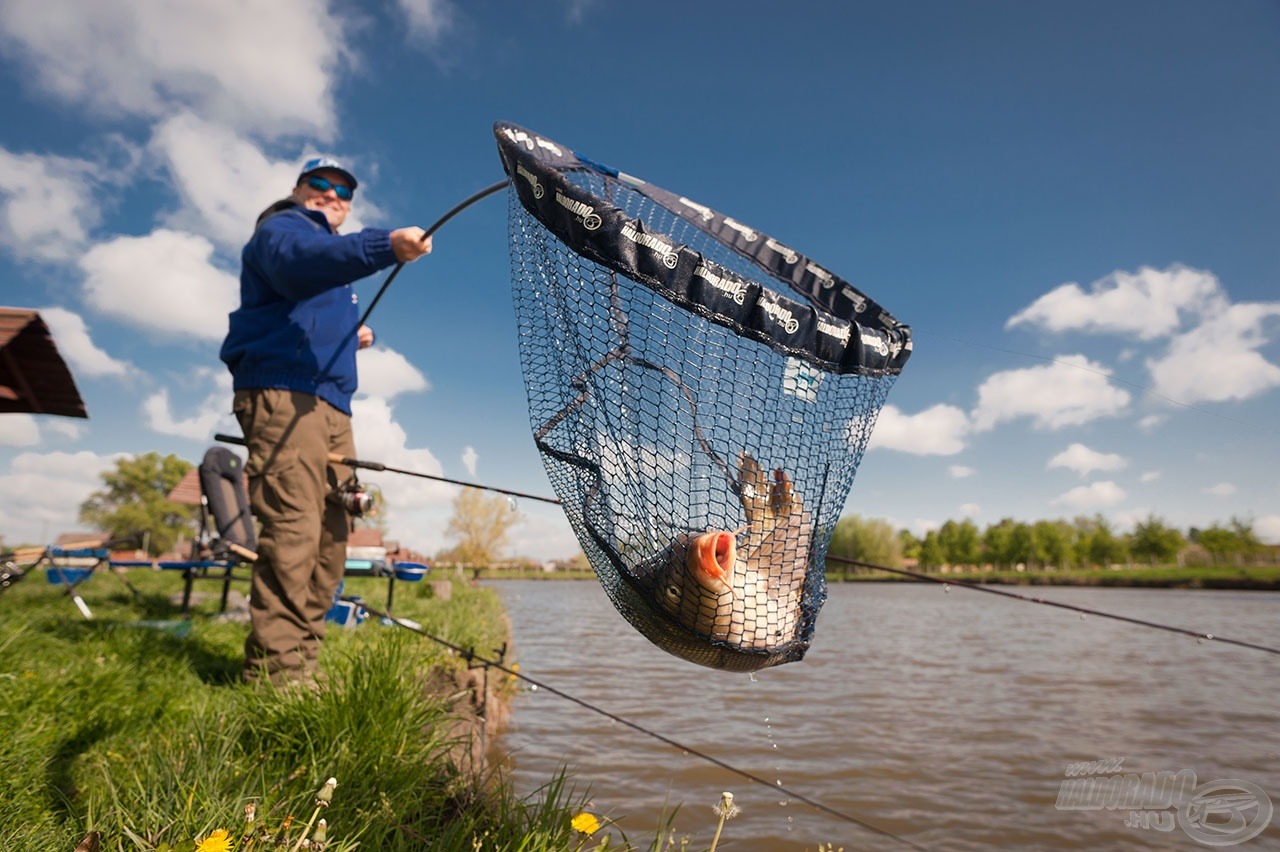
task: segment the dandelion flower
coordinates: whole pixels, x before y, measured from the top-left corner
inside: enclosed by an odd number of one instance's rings
[[[231,852],[231,841],[228,831],[221,829],[215,829],[206,838],[197,841],[196,848],[196,852]]]
[[[571,827],[585,835],[591,835],[598,831],[601,827],[600,822],[596,816],[588,812],[584,811],[574,816],[571,822]]]

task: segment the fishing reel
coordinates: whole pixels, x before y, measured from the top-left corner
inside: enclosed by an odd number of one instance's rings
[[[341,506],[351,517],[367,517],[377,515],[383,504],[383,496],[379,487],[373,484],[361,484],[354,475],[328,494],[330,500]]]

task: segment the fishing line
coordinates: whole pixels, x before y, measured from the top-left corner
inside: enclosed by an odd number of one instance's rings
[[[379,462],[361,460],[343,457],[339,454],[330,454],[329,461],[349,467],[384,472],[389,472],[437,481],[467,487],[491,491],[509,496],[533,500],[558,505],[562,504],[560,500],[513,490],[490,486],[388,466]],[[240,437],[219,433],[213,436],[216,441],[242,446],[246,446],[246,441]]]
[[[442,645],[463,658],[469,665],[474,662],[487,667],[493,667],[504,673],[573,703],[631,729],[750,781],[800,801],[819,811],[877,834],[900,842],[910,848],[923,851],[924,847],[866,821],[838,810],[788,788],[736,767],[724,761],[690,746],[681,743],[509,667],[498,661],[489,659],[428,632],[419,626],[406,622],[380,611],[353,597],[342,596],[342,600],[357,604],[371,615]]]
[[[827,560],[845,564],[880,570],[948,586],[952,585],[1033,603],[1065,609],[1089,615],[1093,615],[1155,629],[1182,634],[1201,640],[1206,640],[1258,650],[1273,654],[1280,655],[1280,648],[1267,646],[1225,637],[1212,633],[1202,632],[1112,613],[1038,597],[1029,596],[967,581],[947,579],[909,570],[892,568],[868,562],[840,557],[828,553]]]

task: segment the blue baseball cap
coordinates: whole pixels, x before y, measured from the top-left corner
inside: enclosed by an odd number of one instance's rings
[[[356,178],[338,162],[330,158],[324,157],[317,157],[308,160],[304,163],[298,181],[300,182],[309,175],[316,172],[325,170],[337,172],[349,183],[350,187],[354,192],[358,185]]]

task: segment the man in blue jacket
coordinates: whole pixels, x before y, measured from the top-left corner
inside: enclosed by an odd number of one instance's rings
[[[352,282],[399,262],[410,262],[431,251],[431,240],[421,228],[368,229],[344,235],[337,232],[349,214],[357,180],[333,159],[319,158],[306,162],[290,196],[263,211],[242,253],[241,306],[230,314],[230,326],[220,354],[233,375],[234,409],[250,453],[246,464],[252,512],[262,526],[250,597],[251,631],[245,646],[245,680],[269,679],[279,685],[312,681],[327,612],[344,572],[349,525],[345,509],[328,495],[351,474],[349,468],[329,463],[330,453],[345,458],[357,457],[350,422],[352,396],[357,386],[356,351],[373,343],[373,331],[361,325]]]

